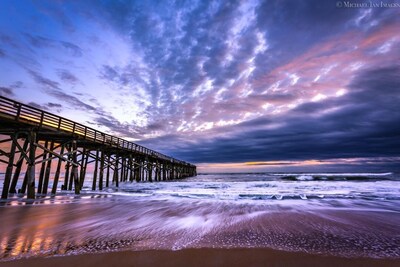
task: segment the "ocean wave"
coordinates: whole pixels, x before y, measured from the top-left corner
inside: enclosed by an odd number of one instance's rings
[[[280,175],[275,174],[273,175],[279,176],[280,179],[290,181],[369,181],[388,180],[392,180],[392,173],[315,173],[311,174],[278,174]]]

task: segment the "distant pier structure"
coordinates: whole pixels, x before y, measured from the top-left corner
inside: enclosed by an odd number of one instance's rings
[[[10,194],[26,195],[33,200],[37,194],[43,195],[50,193],[54,196],[58,190],[73,190],[76,194],[80,193],[89,169],[92,176],[92,190],[100,190],[112,186],[118,186],[120,182],[163,181],[185,178],[196,175],[196,166],[186,162],[178,160],[134,143],[93,129],[84,125],[25,104],[0,96],[0,136],[0,164],[5,166],[4,181],[1,198],[6,200]]]

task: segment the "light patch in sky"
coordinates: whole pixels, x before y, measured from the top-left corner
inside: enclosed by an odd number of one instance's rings
[[[257,38],[258,44],[255,48],[255,54],[264,53],[268,48],[268,47],[267,43],[265,39],[265,35],[262,33],[258,31],[257,32],[256,34]]]
[[[224,120],[220,120],[214,125],[221,127],[225,126],[234,125],[238,124],[242,122],[242,120],[230,120],[228,121]]]
[[[349,67],[350,71],[354,72],[352,71],[356,71],[363,67],[365,64],[366,63],[359,61],[360,62],[356,62],[351,64],[350,65]]]
[[[297,83],[300,78],[295,72],[294,74],[290,74],[289,76],[291,80],[291,84],[292,86],[296,84],[297,84]]]
[[[270,109],[273,105],[267,102],[268,103],[264,103],[262,106],[263,109],[266,110]]]
[[[385,54],[389,52],[392,48],[392,47],[396,40],[395,38],[394,38],[390,40],[385,42],[384,44],[377,48],[376,53],[379,54]]]
[[[205,131],[213,128],[214,126],[214,122],[207,122],[203,123],[200,125],[196,127],[195,127],[194,131],[196,132],[199,131]]]
[[[357,26],[361,26],[360,25],[364,19],[369,17],[371,15],[372,11],[372,9],[360,9],[360,15],[355,18],[355,23]]]
[[[338,91],[336,91],[335,95],[336,97],[340,97],[346,94],[347,92],[347,90],[343,88],[339,89]]]
[[[213,80],[208,79],[203,83],[201,84],[194,90],[193,94],[193,98],[194,97],[200,96],[209,91],[213,90]]]
[[[318,94],[314,96],[311,100],[313,102],[318,102],[323,100],[327,98],[327,96],[321,93],[318,93]]]
[[[321,75],[318,75],[318,77],[317,75],[313,81],[314,82],[318,82],[318,81],[321,77]]]

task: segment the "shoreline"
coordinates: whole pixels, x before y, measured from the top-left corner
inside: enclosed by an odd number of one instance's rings
[[[199,249],[167,250],[123,251],[89,254],[26,258],[9,261],[0,261],[0,267],[20,267],[25,266],[36,267],[59,266],[57,267],[70,266],[95,267],[110,266],[116,266],[120,267],[129,266],[157,266],[170,267],[189,266],[193,267],[200,266],[222,266],[237,267],[244,266],[248,267],[253,266],[322,266],[343,267],[350,266],[354,267],[363,266],[376,266],[389,267],[400,266],[400,259],[353,258],[348,258],[310,254],[299,252],[289,252],[271,249],[255,248],[239,248],[225,249],[201,248]]]
[[[3,225],[0,231],[0,258],[5,261],[14,258],[33,257],[42,258],[55,255],[80,255],[94,253],[113,255],[115,251],[154,251],[152,252],[131,252],[131,255],[174,253],[180,249],[187,251],[207,251],[206,256],[213,252],[208,251],[222,251],[222,256],[235,249],[244,255],[256,251],[267,251],[266,254],[276,255],[277,251],[289,251],[284,255],[302,255],[306,258],[315,257],[309,255],[327,255],[333,259],[344,257],[379,259],[400,259],[398,223],[400,216],[393,205],[387,206],[381,205],[380,209],[374,209],[377,203],[361,203],[364,210],[357,209],[360,203],[341,203],[337,201],[326,202],[314,201],[315,206],[298,203],[294,205],[264,205],[220,203],[211,203],[193,200],[184,202],[153,200],[141,200],[116,197],[111,198],[59,199],[60,204],[26,205],[4,207],[0,208]],[[89,259],[93,256],[81,256]]]

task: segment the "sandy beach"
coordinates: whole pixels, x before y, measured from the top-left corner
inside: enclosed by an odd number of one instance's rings
[[[254,266],[293,266],[300,267],[325,266],[323,267],[336,266],[367,267],[371,266],[394,267],[400,265],[400,260],[355,258],[344,258],[328,256],[323,256],[300,253],[293,253],[267,249],[186,249],[175,251],[160,250],[140,251],[128,251],[107,253],[41,258],[36,258],[24,259],[6,262],[0,262],[0,266],[5,267],[24,267],[22,266],[36,267],[59,266],[57,267],[70,266],[95,267],[117,266],[121,267],[128,266],[157,266],[170,267],[189,266],[193,267],[200,266],[225,266],[234,267],[244,266],[249,267]]]
[[[303,266],[400,266],[400,214],[395,181],[378,180],[368,181],[294,181],[278,180],[273,177],[265,181],[243,176],[242,182],[232,181],[224,176],[224,181],[215,182],[219,176],[203,176],[192,182],[122,184],[119,190],[104,192],[87,192],[78,196],[66,193],[54,197],[48,196],[32,201],[16,198],[1,203],[0,208],[0,266],[97,266]],[[375,189],[367,194],[365,190],[372,182]]]
[[[282,204],[270,205],[239,204],[217,202],[191,201],[140,200],[136,198],[118,197],[99,197],[95,195],[87,195],[77,199],[66,196],[46,202],[29,205],[4,206],[0,210],[3,225],[0,230],[1,261],[0,266],[97,266],[297,266],[399,266],[398,213],[380,210],[359,210],[339,209],[337,201],[332,203],[338,207],[330,211],[326,203],[324,209],[309,208],[299,204],[287,206]]]

